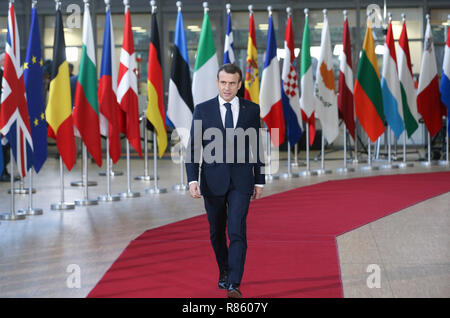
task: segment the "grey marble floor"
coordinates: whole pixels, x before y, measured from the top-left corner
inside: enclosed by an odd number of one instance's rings
[[[167,188],[168,193],[155,195],[146,194],[145,190],[154,186],[153,182],[131,180],[131,190],[140,192],[140,197],[86,207],[77,206],[73,211],[50,211],[50,205],[59,201],[59,161],[50,157],[41,172],[34,179],[35,194],[33,198],[33,205],[44,210],[43,215],[29,216],[20,221],[0,221],[0,297],[85,297],[120,254],[128,243],[146,230],[204,213],[203,201],[191,199],[187,193],[180,193],[172,190],[171,186],[180,182],[179,166],[168,159],[158,160],[159,187]],[[450,297],[450,198],[449,192],[341,235],[337,239],[344,297]],[[336,168],[342,166],[342,152],[335,152],[327,155],[326,168],[333,170],[333,174],[298,178],[275,180],[264,187],[264,196],[295,188],[329,180],[386,174],[450,171],[449,166],[422,167],[417,160],[414,167],[407,168],[364,172],[356,165],[356,173],[336,174]],[[65,201],[72,201],[84,198],[82,188],[69,186],[71,182],[81,180],[81,159],[70,172],[65,171]],[[89,180],[97,181],[98,185],[89,188],[89,197],[94,198],[106,192],[106,178],[97,174],[101,169],[89,162]],[[126,160],[122,159],[114,169],[125,173],[112,178],[111,193],[118,193],[127,190]],[[9,183],[0,183],[0,213],[10,213]],[[131,173],[133,177],[144,173],[144,160],[131,159]],[[15,210],[27,207],[28,199],[27,195],[15,195]],[[277,174],[286,171],[286,154],[282,152],[278,167]],[[293,172],[304,171],[304,151],[299,158],[300,166],[291,168]],[[311,169],[320,168],[320,161],[311,160]],[[318,152],[311,152],[312,159]],[[154,167],[151,159],[148,167]],[[374,162],[377,166],[383,162]]]

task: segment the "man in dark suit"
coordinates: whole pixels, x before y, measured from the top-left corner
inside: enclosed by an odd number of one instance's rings
[[[194,198],[200,198],[203,194],[205,207],[210,227],[210,238],[219,269],[219,288],[227,289],[229,298],[241,298],[240,284],[243,274],[247,247],[246,228],[246,219],[251,199],[257,199],[261,197],[265,177],[261,170],[264,163],[259,153],[263,153],[261,139],[259,135],[260,121],[260,109],[258,105],[242,98],[236,96],[242,84],[242,73],[238,66],[231,64],[225,64],[218,70],[217,83],[219,90],[219,96],[195,106],[186,161],[186,168],[190,194]],[[200,148],[203,148],[200,182],[198,182],[200,166]],[[230,243],[227,247],[226,229],[227,225]]]

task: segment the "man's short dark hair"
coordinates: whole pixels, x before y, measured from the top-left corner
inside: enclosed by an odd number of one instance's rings
[[[242,80],[242,72],[240,68],[237,65],[229,63],[225,63],[227,64],[223,64],[219,69],[217,73],[217,78],[219,78],[219,74],[221,71],[225,71],[225,72],[230,74],[234,74],[238,73],[239,77],[239,82],[243,81]]]

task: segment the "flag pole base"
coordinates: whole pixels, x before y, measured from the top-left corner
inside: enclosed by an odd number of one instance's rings
[[[76,187],[80,187],[84,186],[83,181],[74,181],[73,183],[72,181],[70,185]],[[88,181],[87,184],[87,186],[96,186],[98,185],[96,181]]]
[[[315,171],[306,170],[298,173],[299,177],[303,177],[316,176],[317,174],[317,172]]]
[[[88,199],[84,200],[85,199],[81,200],[75,200],[74,202],[76,206],[85,206],[98,205],[98,200],[92,199]]]
[[[105,195],[107,194],[98,196],[98,201],[101,202],[109,202],[120,201],[120,196],[118,195]]]
[[[14,188],[13,191],[14,194],[29,194],[29,188]],[[36,189],[34,187],[32,190],[32,193],[36,193]],[[8,194],[11,194],[11,189],[8,189]]]
[[[167,193],[167,189],[165,188],[150,188],[145,190],[147,194],[156,194]]]
[[[119,196],[123,198],[133,198],[140,197],[140,193],[138,192],[126,191],[128,192],[125,192],[119,193]]]
[[[110,171],[110,176],[119,176],[123,175],[123,172],[121,171]],[[100,171],[99,174],[101,176],[106,176],[106,171]]]
[[[377,166],[368,165],[366,166],[361,167],[361,171],[366,171],[364,172],[370,171],[374,171],[379,170],[379,167]]]
[[[437,163],[441,166],[446,166],[450,165],[450,162],[447,160],[441,160]]]
[[[414,165],[413,163],[409,162],[402,162],[398,164],[398,167],[402,169],[405,168],[409,167],[413,167]]]
[[[265,181],[268,182],[272,182],[274,180],[278,180],[280,177],[278,175],[266,174],[265,177]]]
[[[294,174],[286,172],[287,173],[280,174],[280,179],[284,179],[297,178],[299,177],[298,174]]]
[[[435,161],[425,161],[421,162],[421,165],[425,167],[429,167],[437,165],[437,162]]]
[[[336,173],[341,174],[345,174],[349,172],[355,172],[355,169],[351,167],[346,167],[348,168],[341,167],[343,168],[338,168],[336,169]]]
[[[144,176],[138,176],[134,177],[134,180],[147,181],[149,181],[154,180],[154,176],[146,175],[148,176],[142,175]],[[157,177],[158,179],[159,181],[159,177]]]
[[[315,173],[315,175],[320,175],[331,174],[332,172],[331,170],[325,169],[318,169],[313,171],[311,171]]]
[[[399,167],[399,165],[397,164],[384,164],[386,165],[381,165],[380,168],[384,170],[394,169],[398,169]]]
[[[177,191],[187,191],[189,188],[190,187],[186,184],[177,184],[172,186],[172,190]]]
[[[18,212],[19,213],[27,215],[41,215],[43,214],[43,210],[40,208],[29,208],[27,209],[19,209]]]
[[[7,221],[12,221],[23,220],[27,217],[24,214],[12,213],[8,214],[1,214],[0,216],[0,220]]]
[[[51,204],[51,210],[70,210],[75,209],[75,205],[74,203],[60,202],[58,203]]]

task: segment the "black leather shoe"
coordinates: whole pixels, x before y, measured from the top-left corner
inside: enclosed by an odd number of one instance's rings
[[[230,284],[228,290],[227,294],[228,298],[242,298],[242,294],[239,288],[239,284],[232,284],[234,283]]]
[[[219,289],[228,289],[228,272],[222,272],[221,274],[220,272],[218,284]]]

